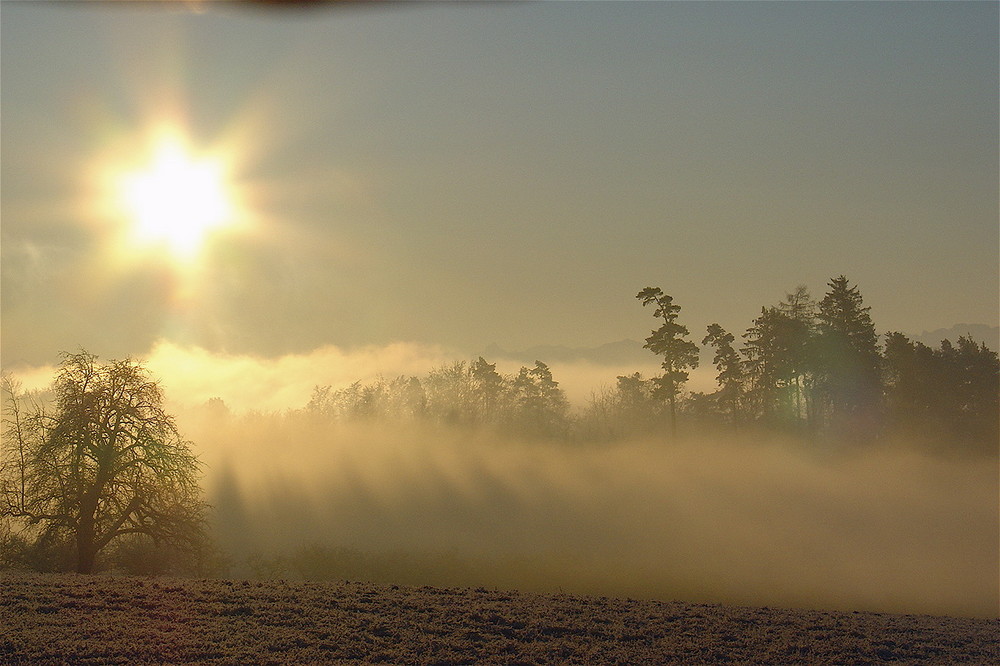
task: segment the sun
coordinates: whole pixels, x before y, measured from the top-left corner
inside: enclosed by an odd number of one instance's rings
[[[212,233],[233,223],[235,212],[224,163],[220,159],[194,155],[182,139],[174,135],[163,135],[155,142],[147,162],[133,171],[122,173],[118,181],[117,197],[127,222],[128,235],[132,244],[138,248],[157,247],[167,250],[177,261],[194,259]]]

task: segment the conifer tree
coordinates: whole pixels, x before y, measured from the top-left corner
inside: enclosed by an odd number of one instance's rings
[[[496,369],[496,364],[487,362],[481,355],[470,367],[470,375],[477,402],[479,420],[484,423],[495,424],[499,418],[502,408],[502,400],[505,390],[505,379]]]
[[[790,378],[795,417],[799,421],[803,420],[810,425],[814,425],[814,392],[815,366],[813,355],[816,339],[816,319],[817,305],[810,295],[806,285],[799,285],[793,292],[786,295],[786,299],[777,306],[786,319],[786,325],[782,328],[785,339],[783,343],[788,355],[788,373]]]
[[[689,376],[686,370],[697,368],[699,360],[699,349],[696,344],[684,338],[689,334],[688,328],[677,323],[676,319],[681,308],[673,303],[672,297],[663,293],[659,287],[646,287],[635,296],[644,305],[654,305],[654,317],[663,319],[664,323],[647,338],[644,347],[663,358],[661,365],[664,371],[663,375],[655,379],[659,396],[665,398],[670,408],[671,433],[676,435],[676,403],[680,388]]]
[[[724,411],[728,413],[731,424],[737,425],[741,419],[740,414],[744,376],[743,367],[738,353],[733,346],[735,339],[733,335],[725,330],[715,322],[707,327],[707,334],[701,343],[710,345],[716,349],[713,361],[718,371],[717,380],[719,387],[716,396],[719,406]]]
[[[863,299],[858,287],[850,285],[846,277],[842,275],[828,282],[830,290],[819,303],[817,335],[817,361],[819,368],[819,387],[836,428],[850,426],[861,430],[870,425],[878,408],[880,389],[878,338],[869,313],[870,308],[863,305]]]
[[[511,388],[513,396],[514,410],[511,415],[514,419],[514,427],[528,434],[539,434],[549,436],[561,434],[565,431],[567,424],[566,419],[569,409],[569,404],[563,391],[559,387],[547,365],[540,361],[536,361],[533,368],[521,367],[518,374],[513,380]]]
[[[743,352],[746,357],[746,372],[748,380],[747,396],[756,418],[772,425],[788,420],[791,402],[788,389],[794,373],[790,359],[789,341],[791,337],[788,333],[792,322],[777,308],[761,308],[761,315],[753,321],[752,325],[744,335],[746,342]]]

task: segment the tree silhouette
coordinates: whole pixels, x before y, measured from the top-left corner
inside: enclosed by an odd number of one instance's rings
[[[749,384],[747,392],[755,414],[765,422],[786,427],[796,427],[809,419],[811,401],[810,397],[812,357],[813,324],[806,311],[787,307],[795,295],[789,295],[789,300],[776,307],[762,308],[761,313],[744,335],[746,342],[743,352],[746,358],[746,373]]]
[[[471,365],[470,374],[478,412],[481,422],[488,424],[497,424],[503,408],[503,399],[506,388],[504,377],[496,369],[496,364],[488,362],[480,355]]]
[[[965,336],[959,338],[957,346],[944,339],[937,350],[918,342],[913,342],[900,332],[887,333],[882,365],[886,420],[892,429],[908,436],[918,435],[924,438],[961,446],[977,446],[986,451],[995,450],[1000,424],[1000,365],[997,353]]]
[[[140,364],[129,359],[98,365],[96,356],[83,351],[65,355],[54,384],[55,408],[51,413],[35,403],[25,403],[11,382],[6,385],[10,406],[5,431],[3,466],[0,470],[0,516],[20,521],[29,531],[34,527],[39,537],[51,538],[54,534],[75,545],[75,569],[81,573],[92,573],[98,553],[116,539],[129,535],[144,535],[157,543],[195,552],[205,543],[204,522],[205,509],[197,481],[199,462],[178,432],[172,417],[163,410],[161,388]]]
[[[883,370],[884,388],[886,396],[885,407],[887,417],[894,422],[910,425],[926,419],[930,414],[936,389],[932,368],[936,363],[933,351],[923,343],[911,341],[907,336],[898,332],[886,333],[883,360]]]
[[[829,280],[830,292],[817,304],[805,286],[798,286],[775,306],[763,307],[744,335],[743,345],[737,349],[735,337],[716,323],[709,326],[701,344],[713,347],[718,389],[711,393],[681,393],[690,369],[698,366],[698,345],[686,339],[689,330],[677,322],[680,306],[658,288],[648,287],[636,294],[644,306],[649,304],[662,323],[646,340],[645,346],[662,358],[663,375],[645,378],[638,372],[618,376],[616,384],[596,390],[585,408],[571,410],[549,367],[540,361],[513,374],[501,373],[482,357],[443,365],[420,377],[379,378],[368,384],[357,382],[345,388],[316,387],[304,413],[322,420],[421,420],[462,427],[487,428],[518,435],[606,440],[670,430],[675,436],[679,417],[695,427],[721,424],[779,428],[787,432],[861,441],[873,437],[905,435],[908,440],[947,442],[952,446],[994,447],[999,427],[997,354],[965,336],[936,350],[896,334],[888,335],[884,353],[880,351],[874,325],[857,287],[842,276]]]
[[[688,378],[687,369],[697,368],[699,350],[696,344],[683,338],[689,334],[688,328],[675,322],[681,307],[673,304],[672,297],[663,293],[659,287],[646,287],[635,296],[644,305],[654,305],[654,317],[663,319],[664,323],[647,338],[644,347],[663,358],[662,367],[665,373],[656,379],[657,394],[668,402],[670,409],[671,433],[676,436],[676,403],[680,388]]]
[[[511,415],[513,428],[528,434],[538,434],[550,436],[564,433],[569,405],[564,393],[558,386],[548,366],[540,361],[536,361],[533,368],[521,367],[511,386],[513,409]]]
[[[957,342],[957,349],[953,365],[955,369],[953,383],[958,401],[956,412],[958,423],[958,434],[964,439],[981,442],[995,451],[1000,428],[1000,365],[997,352],[990,350],[983,344],[978,344],[968,336],[960,336]]]
[[[710,345],[716,349],[713,361],[718,371],[717,380],[719,388],[715,395],[718,406],[727,415],[732,425],[737,425],[741,419],[741,406],[744,377],[743,367],[738,353],[733,346],[734,336],[726,331],[717,322],[707,326],[707,334],[701,344]]]
[[[817,347],[818,377],[819,388],[829,407],[831,420],[836,429],[845,427],[862,432],[867,430],[877,410],[881,390],[879,368],[881,361],[875,329],[869,313],[870,308],[863,306],[863,297],[856,286],[850,286],[847,278],[842,275],[828,282],[830,290],[819,303]]]
[[[793,292],[786,295],[786,300],[778,304],[778,310],[786,317],[785,338],[784,344],[789,355],[788,366],[792,384],[795,418],[799,421],[805,420],[808,425],[815,426],[814,399],[815,362],[813,357],[816,340],[816,322],[817,304],[812,299],[806,286],[800,284]]]
[[[451,364],[442,366],[431,371],[424,382],[429,410],[443,422],[458,425],[470,425],[475,423],[477,415],[476,410],[476,398],[473,394],[473,387],[469,364],[464,361],[457,361]]]
[[[747,397],[756,418],[772,426],[788,420],[788,407],[789,403],[788,388],[793,374],[788,346],[791,321],[777,308],[761,308],[761,313],[744,335],[746,342],[743,352],[746,358],[746,373],[748,381]]]
[[[578,424],[581,433],[586,437],[607,441],[642,434],[649,434],[662,431],[666,420],[667,405],[655,395],[656,386],[653,380],[643,378],[642,373],[636,372],[629,375],[618,376],[614,388],[603,387],[593,392],[585,409],[580,416]]]

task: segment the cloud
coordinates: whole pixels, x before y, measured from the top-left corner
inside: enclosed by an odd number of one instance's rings
[[[170,406],[181,409],[199,406],[213,398],[220,398],[234,411],[278,411],[303,407],[308,401],[314,387],[329,385],[339,389],[357,381],[367,383],[381,376],[389,378],[401,375],[422,377],[432,369],[461,360],[472,360],[465,354],[442,346],[409,342],[397,342],[385,345],[371,345],[349,349],[328,344],[305,353],[271,356],[214,352],[201,347],[160,340],[148,353],[139,355],[154,377],[159,378]],[[615,386],[616,376],[641,372],[648,377],[660,371],[652,355],[648,364],[622,364],[608,365],[586,361],[555,362],[548,365],[573,406],[584,406],[595,391]],[[22,366],[9,369],[26,390],[44,390],[50,383],[58,368],[52,365]],[[697,369],[687,387],[692,390],[711,390],[709,376]],[[497,363],[498,371],[515,374],[524,362],[500,358],[486,358]]]
[[[155,345],[146,360],[147,366],[161,381],[169,399],[180,406],[197,406],[214,397],[222,398],[231,409],[279,410],[304,406],[315,386],[330,385],[337,389],[358,381],[366,383],[380,376],[393,377],[401,375],[421,377],[431,370],[456,361],[469,360],[464,354],[440,346],[406,342],[398,342],[380,346],[372,345],[351,349],[328,345],[303,354],[291,354],[273,358],[215,353],[201,348],[161,341]],[[583,361],[551,364],[554,376],[573,405],[583,406],[594,391],[604,386],[614,386],[617,376],[641,371],[648,376],[658,370],[655,361],[648,366],[602,365]],[[499,372],[515,373],[523,363],[502,359],[486,359],[497,364]]]
[[[305,406],[315,385],[345,386],[356,381],[370,381],[378,376],[421,375],[435,367],[455,359],[454,355],[441,347],[401,342],[380,346],[367,346],[349,350],[330,345],[302,354],[289,354],[274,358],[216,353],[201,348],[162,341],[154,346],[146,359],[146,365],[161,381],[168,398],[172,403],[184,406],[197,406],[214,397],[222,398],[232,409],[272,411]]]

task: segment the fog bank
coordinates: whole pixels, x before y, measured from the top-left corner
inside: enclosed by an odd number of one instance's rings
[[[172,409],[184,410],[199,406],[213,398],[223,398],[228,407],[236,412],[297,409],[306,405],[315,386],[345,387],[355,382],[369,383],[379,377],[420,376],[461,359],[470,360],[464,354],[441,346],[408,342],[365,346],[351,349],[328,345],[302,353],[271,357],[213,352],[200,347],[160,340],[143,356],[144,364],[160,382]],[[629,375],[638,371],[650,376],[660,371],[658,359],[651,353],[647,364],[604,364],[585,361],[556,362],[549,365],[571,404],[580,407],[586,404],[593,392],[614,385],[618,375]],[[45,390],[59,370],[55,365],[5,368],[20,381],[25,390]],[[692,390],[711,390],[715,370],[702,367],[693,373],[688,388]],[[503,358],[486,358],[497,363],[498,371],[515,374],[524,362]]]
[[[908,450],[820,452],[800,442],[694,441],[671,444],[651,439],[604,447],[504,440],[492,435],[417,425],[315,424],[299,417],[208,418],[187,427],[209,469],[205,485],[215,506],[215,533],[237,567],[251,554],[287,556],[308,547],[353,549],[361,557],[382,555],[419,560],[430,582],[742,604],[996,617],[998,606],[998,487],[996,459],[947,460]]]

